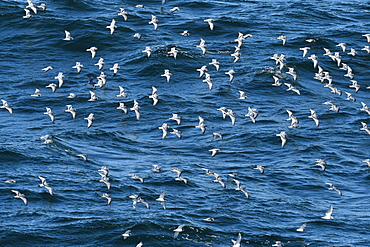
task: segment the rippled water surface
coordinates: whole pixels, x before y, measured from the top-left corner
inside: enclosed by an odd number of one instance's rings
[[[63,1],[45,0],[47,9],[24,19],[26,2],[5,0],[0,3],[1,40],[0,45],[0,98],[7,101],[14,114],[0,108],[1,209],[0,246],[135,246],[141,242],[145,246],[231,246],[241,232],[241,246],[271,246],[279,240],[286,246],[368,246],[370,170],[364,160],[370,158],[368,151],[370,137],[361,124],[370,123],[368,114],[362,110],[362,103],[370,105],[368,85],[370,55],[363,48],[368,45],[367,39],[370,4],[366,1],[258,1],[137,1]],[[350,77],[325,53],[324,48],[340,55],[343,63],[349,65],[360,88],[356,93]],[[310,58],[314,53],[318,58],[318,65],[332,77],[332,86],[341,91],[341,95],[332,93],[326,79],[323,83],[314,78],[318,70]],[[240,50],[240,60],[235,63],[233,55],[239,32],[253,35],[244,40]],[[90,76],[96,84],[102,70],[107,76],[106,86],[93,88],[88,82]],[[212,91],[196,69],[206,66],[213,84]],[[103,166],[109,168],[110,189],[102,182],[98,170]],[[63,85],[54,92],[47,85],[59,82],[55,78],[60,71],[65,75]],[[223,119],[220,107],[233,110],[236,120],[234,127],[229,116]],[[291,128],[286,109],[290,110],[299,122],[297,128]],[[149,203],[150,209],[140,202],[134,207],[130,196],[135,194]],[[255,123],[246,115],[249,107],[257,109],[259,114]],[[203,167],[220,176],[226,188],[204,172]],[[23,193],[29,202],[27,206],[19,199],[15,199],[12,189]],[[44,177],[53,189],[53,196],[42,186],[38,176]],[[271,58],[275,54],[286,56],[282,68]],[[135,100],[140,104],[140,121],[131,109]],[[158,102],[154,107],[151,95],[153,85],[158,91]],[[331,204],[334,208],[333,219],[322,219]],[[174,168],[178,168],[188,183],[176,180]],[[310,117],[310,109],[315,110],[320,122],[318,127]],[[76,120],[66,111],[66,104],[76,109]],[[278,134],[283,131],[288,135],[284,149]],[[326,161],[326,171],[315,165],[317,158]],[[163,191],[165,195],[166,209],[156,200]],[[114,18],[117,26],[112,36],[107,28]],[[91,112],[95,115],[92,126],[88,129],[86,119]],[[160,126],[165,123],[170,127],[164,140]],[[86,49],[93,46],[99,48],[94,59]],[[181,125],[169,119],[174,112],[181,117]],[[117,97],[120,85],[125,89],[128,97]],[[175,228],[186,223],[177,238],[173,238]],[[149,23],[153,14],[158,20],[158,30]],[[200,117],[204,119],[205,134],[197,127]],[[329,110],[328,100],[340,108],[339,112]],[[128,21],[118,14],[122,6],[127,11]],[[272,86],[274,75],[283,83],[280,87]],[[117,108],[121,101],[128,107],[128,114]],[[101,56],[106,64],[100,71],[96,65]],[[249,197],[237,189],[236,179],[248,193]],[[176,60],[168,53],[174,46],[178,51]],[[50,107],[55,117],[54,123],[45,113]],[[329,182],[342,191],[342,196],[328,187]],[[300,90],[300,95],[288,89],[287,82]],[[166,68],[172,75],[169,82],[162,75]],[[74,67],[77,61],[84,65],[80,74]],[[297,80],[287,73],[289,68],[295,68]],[[205,40],[206,54],[198,46],[201,39]],[[142,51],[148,46],[154,51],[150,57]],[[132,235],[125,240],[121,235],[130,228]],[[112,199],[111,205],[101,196],[107,192]],[[71,33],[73,40],[65,41],[65,29]],[[224,72],[235,70],[233,82]],[[213,31],[204,20],[213,17]],[[111,69],[116,62],[120,67],[116,76]],[[307,227],[302,233],[295,230],[305,222]],[[264,175],[254,168],[258,165],[265,166]],[[222,133],[223,138],[211,139],[214,132]],[[214,148],[221,150],[214,158],[209,150]],[[97,101],[90,101],[90,91],[96,93]],[[182,139],[171,133],[174,129],[181,131]],[[41,97],[31,97],[37,87],[40,91]],[[216,59],[220,66],[218,72],[211,62]],[[239,90],[244,91],[247,99],[239,99]],[[308,54],[303,58],[302,47],[309,47]],[[277,38],[282,35],[287,37],[286,45]],[[159,165],[163,171],[155,172],[152,165]],[[133,174],[143,178],[144,182],[132,179]],[[357,52],[356,56],[348,55],[352,47]],[[339,47],[338,43],[346,43],[346,51]],[[352,94],[356,101],[348,100],[347,93]],[[48,66],[55,68],[47,72],[41,70]],[[77,98],[66,98],[71,93],[77,94]],[[179,34],[188,29],[189,37]],[[76,154],[87,154],[86,161]],[[40,138],[49,135],[47,144]],[[142,34],[140,39],[132,36],[136,33]],[[4,183],[14,179],[17,183]]]

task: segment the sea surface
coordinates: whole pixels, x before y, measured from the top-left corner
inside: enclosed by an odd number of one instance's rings
[[[370,169],[364,161],[369,158],[370,135],[364,130],[361,122],[370,124],[370,115],[362,109],[362,103],[370,105],[370,54],[362,49],[369,44],[364,34],[370,33],[370,1],[342,0],[283,1],[277,0],[224,1],[208,0],[127,1],[123,0],[55,0],[33,1],[34,5],[47,4],[47,9],[24,19],[27,0],[1,0],[0,5],[0,96],[12,109],[12,114],[4,108],[0,109],[0,246],[137,246],[140,242],[145,246],[231,246],[241,233],[241,246],[273,246],[278,240],[287,247],[370,246],[370,185]],[[324,48],[340,55],[343,63],[349,65],[360,88],[357,93],[345,71],[325,53]],[[332,77],[332,84],[342,95],[332,93],[327,81],[313,79],[320,69],[308,58],[314,54],[318,57],[318,65]],[[242,42],[240,59],[235,62],[233,55],[239,33],[253,35]],[[196,69],[206,65],[213,84],[212,91]],[[54,92],[47,85],[54,83],[59,72],[64,73],[63,85]],[[106,73],[106,84],[102,87],[89,85],[89,76],[96,85],[101,72]],[[221,106],[233,110],[236,121],[234,126],[229,116],[222,117]],[[110,190],[102,181],[102,166],[109,168]],[[247,115],[248,107],[257,109],[259,114],[254,124]],[[38,176],[44,177],[53,190],[53,196],[42,186]],[[140,105],[140,121],[131,109],[135,99]],[[205,172],[203,168],[218,174],[226,188]],[[132,195],[136,195],[149,204],[150,210],[142,203],[133,204]],[[28,206],[16,197],[12,190],[17,190],[27,198]],[[292,127],[286,110],[291,111],[299,123]],[[158,91],[158,103],[154,105],[151,96],[153,85]],[[310,109],[315,110],[320,123],[318,127],[310,117]],[[166,209],[156,200],[163,191],[165,195]],[[167,135],[162,140],[162,130],[158,128],[165,123],[169,126]],[[270,57],[285,55],[282,67]],[[173,168],[178,168],[187,182],[179,181]],[[334,208],[331,219],[322,219],[330,206]],[[284,148],[278,134],[286,131],[287,139]],[[120,85],[125,89],[128,97],[117,97]],[[66,104],[76,109],[76,118],[66,111]],[[181,224],[187,224],[175,239],[174,230]],[[127,114],[117,108],[121,101],[129,108]],[[328,100],[340,108],[339,112],[329,110]],[[107,27],[112,19],[116,19],[114,34]],[[96,64],[101,56],[106,64],[100,71]],[[199,117],[204,118],[205,132],[198,128]],[[180,125],[170,118],[174,112],[181,117]],[[85,118],[94,113],[94,119],[90,129]],[[317,159],[326,161],[326,171],[316,164]],[[54,113],[55,121],[45,114],[47,106]],[[238,189],[235,180],[249,193],[249,198]],[[91,47],[98,47],[95,58],[86,49]],[[158,29],[151,25],[152,14],[157,17]],[[168,83],[163,75],[166,68],[172,74]],[[297,80],[287,73],[289,67],[295,69]],[[176,59],[168,53],[174,46],[178,51]],[[120,67],[115,77],[111,69],[116,62]],[[126,9],[128,20],[119,15],[120,8]],[[202,38],[205,42],[206,54],[198,47]],[[74,67],[77,61],[84,66],[79,74]],[[143,50],[148,46],[154,51],[149,58]],[[74,40],[65,41],[65,30],[69,31]],[[235,70],[233,82],[224,72]],[[299,90],[300,95],[287,88],[286,82]],[[90,91],[94,92],[99,99],[90,102]],[[100,197],[107,192],[113,200],[108,204],[106,198]],[[181,131],[182,139],[171,133],[174,129]],[[329,190],[329,182],[343,193]],[[204,20],[213,18],[214,30]],[[211,63],[213,58],[219,62],[219,71]],[[131,229],[131,236],[126,239],[121,234]],[[212,157],[210,150],[214,148],[222,150]],[[261,164],[265,169],[263,174],[254,168]],[[239,100],[239,90],[244,91],[247,97]],[[153,165],[159,165],[163,171],[153,172]],[[223,138],[212,138],[215,131],[221,133]],[[305,232],[295,231],[306,222]],[[286,45],[277,37],[282,35],[287,37]],[[282,86],[272,86],[277,76]],[[143,178],[144,182],[132,179],[133,174]],[[303,57],[302,47],[309,47],[307,55]],[[356,101],[348,100],[346,92],[352,94]],[[348,55],[352,47],[357,52],[356,56]],[[38,87],[42,96],[32,96]],[[346,51],[339,47],[338,43],[346,43]],[[42,71],[47,66],[54,67],[49,72]],[[66,98],[71,93],[77,94],[77,98]],[[140,39],[132,36],[136,33],[142,34]],[[84,159],[77,154],[86,154],[88,158]],[[187,29],[189,36],[180,35]],[[17,183],[5,183],[9,179]]]

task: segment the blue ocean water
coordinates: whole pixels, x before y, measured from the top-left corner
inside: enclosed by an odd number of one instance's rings
[[[0,4],[1,41],[0,46],[0,98],[7,101],[14,114],[0,108],[1,145],[0,149],[1,167],[0,246],[135,246],[141,242],[145,246],[231,246],[241,232],[241,246],[271,246],[279,240],[286,246],[369,246],[369,195],[370,169],[363,160],[370,158],[368,151],[370,137],[360,122],[370,123],[368,114],[361,110],[362,102],[370,105],[368,85],[370,56],[363,48],[368,45],[365,34],[369,33],[369,1],[274,1],[270,0],[232,1],[159,1],[75,0],[61,1],[45,0],[47,9],[24,19],[27,1],[2,0]],[[308,57],[317,54],[319,67],[330,73],[333,84],[343,95],[336,94],[314,77],[318,70]],[[349,78],[325,52],[323,47],[340,54],[343,63],[349,65],[360,88],[356,93]],[[242,42],[240,60],[234,63],[234,54],[238,32],[253,35]],[[273,75],[299,89],[301,95],[287,90],[287,86],[273,87]],[[107,84],[103,88],[87,85],[90,76],[95,83],[102,70],[107,76]],[[170,133],[163,139],[160,127],[164,123],[182,132],[182,139]],[[196,69],[206,66],[214,84],[212,91]],[[109,169],[110,190],[102,181],[98,171],[103,165]],[[55,78],[60,71],[65,75],[63,85],[54,92],[47,85],[58,82]],[[237,119],[233,127],[229,116],[223,119],[219,107],[231,109]],[[138,195],[151,205],[149,209],[139,202],[134,209],[130,195]],[[205,173],[202,167],[217,173],[226,184],[226,188]],[[259,113],[255,124],[246,116],[248,107],[257,109]],[[52,197],[40,184],[39,176],[44,177],[55,193]],[[290,128],[287,109],[299,120],[298,128]],[[275,54],[286,56],[282,70],[271,58]],[[14,199],[12,189],[23,193],[28,201],[27,207],[20,199]],[[319,127],[309,117],[311,108],[315,110],[320,121]],[[188,182],[177,181],[174,168],[180,169]],[[278,135],[282,131],[287,132],[287,142],[283,149]],[[139,103],[141,117],[138,121],[133,110],[134,100]],[[65,112],[67,104],[76,108],[76,119]],[[239,181],[249,194],[249,199],[239,190],[233,179]],[[153,107],[152,86],[158,89],[158,103]],[[334,208],[331,220],[322,219],[331,204]],[[177,238],[173,239],[174,231],[180,224],[187,224]],[[296,82],[286,72],[290,66],[298,73]],[[165,191],[166,210],[156,199]],[[158,18],[158,30],[149,24],[153,14]],[[85,50],[93,46],[98,48],[95,59]],[[340,107],[340,112],[330,111],[327,100]],[[90,113],[94,113],[93,125],[88,129],[86,119]],[[326,160],[326,171],[315,164],[316,159]],[[114,18],[117,27],[112,35],[107,27]],[[47,106],[54,112],[55,123],[45,114]],[[121,101],[129,108],[127,115],[117,108]],[[198,127],[200,116],[207,128],[204,135]],[[324,183],[332,183],[343,192],[341,196]],[[201,38],[207,43],[205,55],[198,46]],[[95,65],[101,56],[106,63],[101,71]],[[176,112],[182,120],[180,125],[169,119]],[[179,51],[176,60],[168,54],[173,46]],[[119,85],[125,89],[127,97],[117,97]],[[127,11],[128,21],[118,14],[122,6]],[[172,74],[169,83],[162,75],[167,68]],[[121,67],[115,77],[111,69],[116,62]],[[107,192],[112,198],[111,205],[100,196]],[[148,46],[154,51],[150,58],[142,51]],[[212,140],[213,132],[221,132],[224,138]],[[80,74],[73,67],[77,62],[84,65]],[[264,175],[254,169],[258,164],[265,167]],[[209,150],[214,148],[222,150],[214,158]],[[129,229],[133,235],[125,239],[120,235]],[[73,40],[65,41],[65,29],[70,32]],[[213,17],[213,31],[204,20]],[[225,72],[235,70],[233,83]],[[282,35],[288,37],[285,46],[277,37]],[[302,47],[310,47],[306,57],[302,57]],[[216,58],[220,65],[219,72],[211,63]],[[144,183],[131,178],[134,173],[143,178]],[[248,97],[240,100],[238,90],[244,91]],[[159,165],[163,171],[154,173],[152,165]],[[90,89],[99,98],[90,102]],[[37,87],[40,91],[41,97],[31,97]],[[302,232],[295,231],[305,222],[306,230]],[[346,92],[351,93],[356,101],[347,100]],[[357,56],[349,56],[350,48],[356,49]],[[75,154],[88,154],[87,162]],[[339,48],[338,43],[346,43],[346,52]],[[39,138],[49,134],[49,144]],[[48,66],[55,68],[47,72],[41,70]],[[179,34],[188,29],[189,37]],[[75,93],[77,98],[66,98],[71,93]],[[133,37],[136,32],[142,35],[140,39]],[[4,183],[14,179],[17,183]],[[170,11],[177,6],[179,11]]]

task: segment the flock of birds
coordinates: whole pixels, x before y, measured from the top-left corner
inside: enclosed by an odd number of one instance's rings
[[[339,42],[340,51],[333,52],[324,47],[324,55],[331,59],[339,69],[346,71],[345,77],[349,78],[351,83],[349,87],[353,92],[344,92],[347,96],[345,100],[356,102],[354,95],[362,88],[354,78],[353,70],[350,66],[342,61],[342,56],[356,56],[357,52],[353,47],[348,54],[346,44]],[[277,70],[272,76],[273,82],[272,86],[277,87],[286,86],[286,90],[301,95],[300,90],[293,84],[299,79],[294,67],[287,67],[285,62],[286,58],[284,54],[274,54],[271,58],[275,63]],[[317,55],[311,54],[307,59],[313,60],[313,69],[317,69],[314,78],[324,84],[324,88],[329,88],[331,93],[341,96],[342,92],[335,86],[329,72],[320,66]],[[88,84],[91,88],[89,102],[99,100],[99,98],[94,90],[106,86],[109,75],[102,71],[105,65],[105,59],[101,56],[95,64],[100,72],[97,83],[94,82],[95,78],[89,77]],[[208,65],[204,65],[196,70],[203,82],[207,83],[209,91],[213,89],[213,80],[207,66],[212,66],[219,72],[221,64],[214,58]],[[234,52],[230,54],[233,58],[233,63],[237,63],[241,57],[241,48],[245,40],[254,36],[239,32],[238,37],[233,41],[237,44]],[[27,0],[27,4],[23,18],[29,18],[41,11],[46,11],[48,7],[44,4],[36,6],[31,0]],[[117,109],[126,114],[130,111],[134,111],[136,119],[140,120],[140,106],[138,101],[134,99],[132,107],[127,107],[124,102],[119,102]],[[175,128],[171,128],[166,122],[157,128],[162,131],[161,139],[165,139],[169,133],[174,135],[181,139],[182,135],[181,131]],[[249,192],[236,175],[231,172],[228,176],[232,183],[236,184],[235,190],[243,193],[246,198],[250,198]],[[55,92],[63,87],[65,75],[60,71],[54,78],[57,82],[44,86]],[[108,190],[112,189],[109,177],[109,168],[102,166],[99,170],[100,182],[105,184]],[[233,127],[236,122],[236,116],[232,109],[221,107],[216,110],[221,112],[223,119],[229,118]],[[215,177],[213,182],[218,183],[225,189],[226,184],[220,175],[206,168],[202,168],[207,176]],[[133,209],[137,207],[138,203],[143,203],[148,210],[151,204],[139,195],[135,194],[128,197],[132,200]],[[292,110],[286,109],[288,116],[287,121],[291,121],[289,128],[298,128],[299,121]],[[259,112],[257,108],[248,107],[245,117],[249,117],[254,124],[258,120]],[[152,85],[152,92],[148,97],[153,101],[151,105],[156,106],[159,102],[158,89]],[[188,184],[188,178],[183,177],[183,171],[174,167],[171,171],[177,174],[175,180]],[[314,121],[315,126],[320,127],[320,118],[314,109],[309,109],[310,115],[306,116]],[[40,187],[44,187],[50,195],[54,196],[53,190],[44,177],[38,176],[41,181]],[[205,39],[201,38],[199,43],[196,47],[203,56],[207,53],[207,47]],[[286,130],[275,134],[280,138],[283,149],[289,140]],[[113,35],[118,25],[117,20],[113,19],[107,27],[107,34]],[[207,126],[203,117],[199,116],[199,124],[193,127],[199,129],[203,135],[206,131]],[[95,117],[94,112],[83,118],[87,123],[87,129],[93,126]],[[70,113],[73,119],[77,119],[77,110],[69,103],[64,113]],[[22,200],[28,206],[28,201],[25,195],[17,190],[10,190],[15,194],[14,198]],[[164,191],[154,200],[162,204],[163,210],[167,209]],[[173,230],[175,240],[185,229],[186,224],[181,224]],[[341,108],[331,101],[327,101],[322,103],[330,106],[329,111],[339,112]],[[17,114],[5,99],[1,99],[3,105],[0,108],[6,109],[11,114]],[[168,120],[174,121],[177,125],[181,125],[182,118],[179,113],[174,113]],[[333,214],[334,207],[330,205],[328,211],[321,218],[327,220],[334,219]],[[46,107],[44,114],[50,117],[50,121],[54,123],[56,119],[54,113],[50,107]],[[152,15],[149,25],[153,25],[154,30],[158,30],[160,22],[156,16]],[[123,86],[118,86],[119,93],[115,96],[119,99],[128,97]],[[166,82],[170,82],[172,74],[169,69],[164,69],[164,73],[158,76],[164,77]],[[85,50],[91,54],[91,58],[95,59],[99,49],[95,47],[90,47]],[[121,16],[124,21],[128,21],[129,15],[123,7],[116,15]],[[179,52],[176,47],[172,47],[167,56],[177,59]],[[318,158],[315,163],[324,172],[326,168],[326,161]],[[70,31],[65,30],[64,41],[69,42],[75,40]],[[234,81],[235,70],[231,69],[223,74],[228,75],[230,84]],[[141,52],[146,54],[148,60],[154,52],[151,47],[147,46]],[[241,246],[242,236],[240,232],[236,240],[232,240],[233,247]],[[329,190],[336,191],[341,197],[343,192],[331,183],[327,183]],[[112,76],[116,76],[120,68],[119,64],[115,63],[109,70],[113,72]],[[214,19],[204,19],[210,30],[214,30],[215,26]],[[76,73],[80,74],[84,67],[79,61],[71,68],[76,69]],[[217,147],[209,150],[212,158],[223,151]],[[223,138],[223,134],[215,131],[212,135],[212,141]],[[370,109],[365,103],[361,102],[362,108],[358,109],[370,115]],[[51,135],[41,136],[45,144],[53,143]],[[42,97],[41,89],[37,88],[29,97]],[[131,179],[144,183],[144,178],[132,173]],[[306,57],[310,51],[310,46],[298,49],[303,52],[302,56]],[[360,129],[370,134],[370,129],[365,122],[361,122],[362,126]],[[111,204],[112,198],[107,192],[100,196],[107,199],[107,204]],[[288,38],[283,35],[276,38],[282,41],[283,47],[288,42]],[[239,89],[239,100],[247,99],[246,93]],[[254,169],[264,174],[265,166],[257,165]],[[130,229],[122,234],[123,240],[131,236]],[[296,231],[301,232],[305,230],[307,223],[303,223]],[[87,154],[72,154],[88,161]],[[153,172],[160,172],[163,170],[157,165],[153,165]],[[41,69],[46,72],[53,70],[52,65]],[[78,96],[71,92],[66,98],[74,99]],[[365,46],[361,49],[370,54],[370,46]],[[283,242],[277,241],[271,246],[282,246]],[[370,34],[363,34],[366,39],[370,44]],[[171,8],[171,12],[180,11],[179,7]],[[316,39],[306,39],[307,43],[314,43]],[[190,34],[186,29],[181,35],[186,36]],[[363,160],[370,168],[370,159]],[[133,36],[140,39],[142,34],[137,33]],[[16,183],[12,179],[4,181],[8,183]],[[205,221],[214,221],[214,218],[206,218]],[[285,74],[290,75],[290,79],[286,78]],[[137,4],[137,8],[145,7]],[[142,241],[137,246],[143,246]]]

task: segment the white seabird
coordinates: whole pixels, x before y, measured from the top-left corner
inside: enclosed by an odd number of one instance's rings
[[[52,112],[51,108],[47,107],[46,108],[46,112],[44,112],[44,114],[49,116],[52,122],[54,123],[55,119],[54,113]]]
[[[353,48],[351,48],[349,53],[346,54],[353,56],[356,56],[357,54],[356,50]]]
[[[287,135],[285,131],[283,131],[278,134],[275,135],[278,136],[279,136],[281,140],[282,144],[283,145],[281,145],[283,149],[287,141],[286,135],[287,137]]]
[[[220,139],[224,139],[223,138],[222,134],[218,132],[214,132],[212,135],[212,140],[210,141],[213,141],[217,138],[215,137],[219,137]]]
[[[292,76],[294,81],[298,80],[297,79],[297,75],[294,69],[295,68],[289,67],[288,68],[289,71],[285,73],[291,75]]]
[[[304,51],[303,52],[302,57],[305,57],[307,55],[308,51],[309,49],[310,51],[310,47],[303,47],[298,50]]]
[[[242,237],[240,232],[238,235],[238,238],[235,240],[231,239],[231,240],[233,244],[233,246],[231,247],[241,247],[241,241]]]
[[[39,176],[37,177],[41,180],[41,184],[39,184],[39,187],[44,187],[48,190],[49,194],[53,196],[53,191],[52,187],[50,187],[46,181],[47,180],[43,177]]]
[[[164,74],[160,75],[166,77],[167,82],[169,82],[171,77],[172,73],[169,73],[171,72],[167,69],[165,69],[164,72]]]
[[[261,165],[257,165],[257,166],[252,169],[254,169],[259,170],[261,174],[265,174],[264,173],[265,168]]]
[[[312,60],[314,64],[313,63],[314,68],[316,68],[318,64],[318,57],[314,54],[313,54],[309,57],[307,58],[311,60]]]
[[[212,59],[211,63],[209,63],[209,65],[213,65],[216,69],[218,72],[220,68],[219,62],[215,59]]]
[[[37,13],[37,9],[35,5],[31,0],[27,0],[27,4],[29,4],[25,7],[28,8],[30,8],[36,15]]]
[[[239,90],[238,91],[240,95],[238,99],[242,99],[242,100],[247,98],[249,97],[245,95],[247,94],[244,92],[245,91]]]
[[[104,60],[104,58],[100,57],[97,63],[93,65],[100,67],[99,68],[100,71],[103,67],[105,63]]]
[[[65,105],[67,106],[67,110],[63,111],[66,112],[68,112],[72,114],[73,119],[77,118],[76,117],[76,109],[71,106],[73,105]]]
[[[357,93],[359,91],[360,87],[360,86],[356,80],[351,80],[349,81],[353,83],[350,85],[349,84],[349,88],[354,88],[355,89],[355,93]]]
[[[159,172],[163,171],[161,170],[163,169],[158,166],[160,165],[152,165],[153,167],[152,171]]]
[[[62,40],[68,41],[73,40],[73,38],[70,33],[69,31],[65,30],[65,38]]]
[[[120,102],[118,107],[116,109],[122,110],[126,115],[128,113],[128,109],[127,108],[123,102]]]
[[[120,68],[120,67],[118,63],[115,63],[112,68],[109,69],[112,70],[113,70],[113,76],[115,76]]]
[[[180,33],[180,35],[185,36],[189,36],[190,34],[188,30],[184,30],[184,31]]]
[[[169,10],[172,12],[174,12],[180,10],[180,8],[178,7],[173,7],[173,8]]]
[[[132,174],[131,179],[138,180],[142,183],[144,183],[144,179],[141,177],[135,174]]]
[[[346,43],[339,43],[335,46],[340,47],[341,47],[343,52],[347,51],[346,50]]]
[[[292,91],[298,94],[299,96],[301,94],[299,90],[295,87],[292,85],[288,83],[284,83],[284,85],[285,85],[289,88],[285,91]]]
[[[207,22],[211,31],[212,30],[214,29],[214,22],[213,24],[214,19],[212,18],[208,18],[210,19],[205,19],[204,22]]]
[[[157,199],[155,199],[155,200],[160,202],[164,210],[165,209],[166,209],[165,199],[166,200],[164,197],[165,197],[165,193],[163,191]]]
[[[351,93],[347,92],[344,93],[347,95],[347,96],[345,100],[347,100],[355,102],[356,100]]]
[[[221,107],[215,110],[221,111],[222,115],[222,118],[225,119],[226,119],[227,114],[227,110],[229,110],[225,107]]]
[[[40,92],[40,89],[38,88],[36,88],[34,93],[31,95],[30,96],[34,97],[38,97],[42,95]]]
[[[24,7],[25,15],[22,17],[25,19],[27,19],[33,16],[30,11],[29,9],[25,8]]]
[[[179,138],[181,139],[182,137],[181,131],[180,131],[176,129],[172,129],[172,132],[171,130],[170,134],[174,134],[175,135]]]
[[[326,215],[320,218],[325,219],[334,219],[333,215],[332,217],[333,210],[333,206],[331,204],[329,208],[329,210],[324,214]]]
[[[226,113],[226,115],[230,117],[232,124],[232,126],[234,126],[236,121],[236,118],[233,111],[230,109],[228,109]]]
[[[174,57],[175,60],[177,58],[178,50],[175,48],[177,47],[172,47],[170,51],[168,53],[169,55]]]
[[[98,181],[103,183],[106,184],[108,190],[110,190],[111,186],[111,183],[109,182],[109,178],[102,176],[102,179]]]
[[[128,19],[127,13],[128,14],[125,10],[124,8],[120,7],[120,12],[116,15],[119,15],[123,17],[126,22]]]
[[[147,23],[149,24],[153,24],[154,28],[154,30],[157,30],[158,28],[158,20],[156,16],[152,15],[152,18],[150,22]]]
[[[226,75],[229,75],[229,81],[230,83],[233,82],[234,78],[234,73],[236,72],[232,69],[228,70],[230,71],[225,72]]]
[[[112,19],[111,23],[109,23],[111,24],[105,27],[109,29],[110,29],[110,34],[112,35],[117,27],[115,24],[116,23],[115,19]]]
[[[221,149],[216,148],[208,150],[211,152],[211,157],[215,157],[217,153],[218,154],[220,151],[221,153]]]
[[[127,239],[130,235],[131,237],[131,230],[127,230],[122,234],[120,235],[125,239]]]
[[[342,194],[341,190],[340,190],[332,184],[330,183],[324,183],[330,186],[329,187],[328,190],[333,190],[337,192],[341,197],[342,195]]]
[[[153,85],[152,87],[152,93],[153,94],[149,95],[149,99],[150,97],[153,101],[153,106],[155,106],[158,102],[158,97],[159,95],[157,93],[157,87],[156,89]]]
[[[327,101],[322,104],[329,105],[330,105],[330,106],[329,110],[336,111],[334,112],[338,112],[340,111],[340,107],[336,106],[332,101]]]
[[[121,86],[119,84],[119,89],[120,91],[118,95],[115,96],[117,97],[127,97],[127,93],[125,93],[125,89]]]
[[[90,91],[90,99],[87,101],[94,101],[98,99],[98,96],[97,98],[96,93],[90,90],[89,93]]]
[[[53,69],[53,67],[52,66],[48,66],[42,69],[45,73],[46,72]]]
[[[132,111],[134,111],[136,116],[137,120],[140,120],[140,113],[139,109],[140,109],[139,103],[135,100],[134,99],[134,104],[132,108],[129,109]]]
[[[24,194],[23,194],[16,190],[10,190],[17,195],[13,196],[15,197],[13,198],[20,199],[25,203],[23,204],[28,205],[28,201]]]
[[[57,76],[53,78],[58,80],[58,87],[61,88],[61,86],[62,86],[64,82],[63,78],[65,77],[62,72],[59,72]]]
[[[250,117],[250,118],[254,124],[256,122],[256,118],[257,118],[259,114],[258,110],[254,108],[248,107],[248,113],[244,116]]]
[[[3,104],[4,105],[0,106],[0,108],[6,109],[10,114],[13,114],[13,110],[9,105],[7,101],[3,99],[1,99],[1,100]]]
[[[307,225],[307,223],[302,224],[297,230],[296,228],[296,231],[301,232],[303,232],[305,229]]]
[[[174,231],[175,232],[173,237],[174,239],[177,238],[180,232],[184,231],[183,228],[187,225],[185,224],[181,224],[183,225],[179,225]]]
[[[200,68],[196,69],[200,74],[199,77],[200,78],[204,75],[207,70],[208,72],[207,66],[205,65]]]
[[[103,172],[103,174],[106,178],[109,174],[109,168],[105,167],[107,166],[102,166],[98,171],[99,173],[99,171]]]
[[[139,39],[141,39],[142,35],[139,33],[134,33],[136,34],[132,35],[132,37]]]
[[[363,107],[359,110],[362,111],[364,111],[369,114],[367,115],[370,115],[370,108],[363,102],[361,102],[362,106]]]
[[[145,49],[146,50],[141,51],[147,53],[147,54],[148,59],[151,55],[153,51],[152,50],[148,45]]]
[[[362,126],[363,127],[359,129],[362,130],[366,131],[370,136],[370,129],[367,124],[368,123],[362,122],[361,121]]]
[[[96,51],[99,49],[96,47],[91,47],[85,50],[91,52],[92,58],[94,58],[96,54]]]
[[[84,67],[80,62],[76,62],[76,65],[71,68],[76,68],[77,70],[78,75],[81,71],[82,69],[82,67]]]
[[[94,119],[94,114],[92,113],[91,112],[87,118],[83,118],[88,121],[88,126],[87,126],[89,129],[92,125],[93,121],[95,118]]]
[[[177,115],[179,114],[173,113],[171,118],[168,119],[173,120],[175,120],[179,126],[181,123],[181,117],[179,116]]]
[[[202,117],[198,116],[199,120],[199,124],[196,126],[194,127],[196,128],[200,128],[202,132],[202,134],[204,134],[206,130],[206,126],[207,127],[204,123],[204,119]]]
[[[308,116],[308,118],[312,118],[315,122],[316,126],[319,126],[320,122],[317,116],[317,114],[315,110],[311,109],[310,110],[310,116]]]
[[[200,44],[195,47],[197,47],[201,49],[202,51],[203,56],[206,52],[206,49],[205,40],[201,38],[200,40]]]
[[[326,165],[327,165],[326,161],[325,161],[321,159],[316,159],[315,163],[316,162],[315,166],[316,165],[317,165],[321,167],[322,171],[325,171],[326,169]]]
[[[280,78],[274,75],[272,76],[274,80],[274,84],[273,82],[272,86],[280,86],[283,84],[280,82]]]
[[[169,126],[168,125],[167,123],[163,123],[162,126],[161,126],[157,128],[162,130],[162,140],[166,138],[168,131]]]
[[[366,160],[362,160],[362,162],[367,163],[368,167],[370,167],[370,159],[364,159]]]
[[[282,40],[283,44],[284,45],[285,45],[287,41],[287,37],[283,35],[279,35],[281,36],[277,37],[277,39]]]

